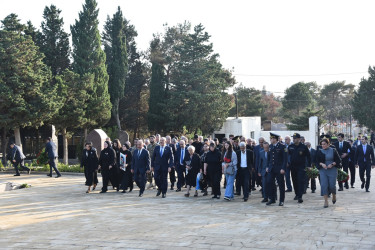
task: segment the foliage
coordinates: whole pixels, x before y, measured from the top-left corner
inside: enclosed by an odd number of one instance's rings
[[[311,168],[305,168],[307,176],[310,178],[314,179],[318,177],[319,175],[319,171],[315,166]]]
[[[375,110],[372,105],[375,101],[375,67],[369,67],[368,71],[370,76],[366,79],[362,78],[358,89],[355,91],[354,96],[352,103],[353,107],[353,117],[358,120],[360,124],[365,126],[372,130],[375,130]]]
[[[44,122],[51,119],[61,106],[58,97],[57,87],[50,84],[52,77],[50,69],[43,63],[43,55],[34,43],[29,35],[24,35],[23,31],[25,26],[20,23],[16,14],[11,14],[2,21],[3,28],[0,32],[0,108],[2,111],[0,114],[0,127],[4,127],[15,128],[29,126],[37,127],[43,125]]]
[[[104,50],[106,54],[106,62],[109,79],[108,83],[112,106],[112,115],[115,119],[119,130],[121,130],[121,125],[119,115],[119,103],[121,99],[124,95],[125,84],[125,80],[127,75],[128,65],[125,30],[124,29],[125,24],[122,12],[119,6],[118,11],[114,14],[112,20],[108,15],[104,28],[103,38]]]
[[[317,84],[313,82],[303,83],[305,82],[298,82],[285,90],[285,95],[282,101],[284,117],[289,119],[295,116],[299,116],[306,108],[315,108],[316,97],[315,92],[317,89]]]
[[[309,118],[312,116],[317,116],[319,120],[319,123],[322,124],[321,115],[323,112],[323,110],[312,110],[309,108],[302,112],[303,113],[299,116],[293,117],[290,122],[291,123],[286,124],[288,129],[288,130],[292,130],[301,131],[309,130]]]
[[[86,103],[87,107],[85,114],[86,122],[84,128],[104,125],[109,121],[112,105],[111,107],[110,96],[108,92],[108,76],[105,63],[107,57],[101,47],[101,40],[98,28],[98,15],[97,2],[94,0],[85,0],[85,4],[83,6],[83,10],[79,14],[79,19],[75,21],[75,24],[71,26],[73,50],[72,56],[74,60],[72,65],[73,71],[77,73],[81,76],[88,74],[93,74],[94,78],[94,82],[93,86],[88,93],[89,97]]]
[[[348,179],[349,181],[349,177],[348,173],[347,173],[340,168],[338,168],[338,172],[337,179],[338,182],[342,182],[342,183],[347,181]]]
[[[48,164],[48,160],[49,160],[46,151],[45,153],[45,148],[44,148],[37,154],[36,163],[36,164],[41,165],[46,165]]]
[[[29,188],[32,186],[26,183],[25,183],[21,185],[20,184],[19,189]]]
[[[63,29],[64,21],[63,23],[63,18],[60,18],[61,10],[57,9],[55,5],[51,5],[50,7],[46,6],[44,10],[43,15],[44,20],[41,24],[41,33],[38,43],[40,50],[45,56],[44,61],[51,69],[52,73],[54,76],[62,73],[65,69],[69,68],[70,64],[70,58],[69,60],[70,53],[69,36]]]
[[[261,91],[257,90],[254,88],[248,88],[244,87],[242,84],[237,87],[234,90],[235,95],[237,95],[238,109],[238,115],[241,116],[261,116],[262,114],[262,109],[264,108],[262,102],[262,96]],[[234,102],[233,107],[229,112],[229,116],[236,116],[236,107]]]

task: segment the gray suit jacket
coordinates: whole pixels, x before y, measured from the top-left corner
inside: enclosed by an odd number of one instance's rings
[[[261,151],[259,154],[258,169],[258,173],[259,173],[263,176],[267,175],[266,174],[266,168],[269,168],[269,164],[270,154],[271,156],[270,152]],[[267,159],[265,156],[266,152],[267,154]]]

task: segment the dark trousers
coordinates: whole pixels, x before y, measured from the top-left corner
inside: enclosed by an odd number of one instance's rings
[[[351,160],[349,163],[350,176],[350,180],[351,186],[353,186],[355,182],[356,169],[354,164]]]
[[[362,182],[365,183],[365,188],[368,189],[369,189],[371,176],[371,165],[367,164],[364,165],[360,164],[359,167],[359,175]],[[366,179],[365,177],[366,174]]]
[[[309,178],[307,175],[306,173],[305,180],[304,188],[304,192],[305,194],[309,185],[311,179],[311,190],[314,190],[315,192],[316,188],[316,182],[315,178]]]
[[[108,190],[109,178],[110,172],[109,174],[109,169],[107,168],[101,168],[102,182],[103,184],[102,191],[105,192]]]
[[[213,195],[219,196],[221,195],[220,184],[222,177],[222,170],[221,168],[219,169],[208,169],[208,174],[211,181],[212,187]]]
[[[52,168],[59,177],[61,175],[56,166],[55,160],[54,158],[50,158],[48,162],[50,166],[50,175],[52,175]]]
[[[267,175],[270,175],[268,174],[264,175],[266,176],[261,176],[262,182],[262,197],[266,199],[268,199],[267,187],[266,183],[267,185]]]
[[[298,198],[302,198],[304,191],[305,179],[306,175],[306,171],[304,170],[304,166],[301,166],[297,167],[291,168],[291,175],[295,194]]]
[[[134,179],[137,185],[140,189],[140,192],[142,195],[145,189],[146,179],[146,172],[143,172],[143,173],[137,169],[134,173]]]
[[[342,161],[343,171],[346,171],[344,172],[349,173],[349,162],[346,161],[348,160],[344,160]],[[341,189],[343,188],[343,184],[342,182],[338,182],[339,188]],[[348,182],[347,180],[345,183],[345,187],[349,188],[347,187],[349,187]]]
[[[159,168],[158,169],[154,169],[154,176],[155,182],[158,188],[159,191],[160,189],[162,193],[165,194],[166,194],[168,185],[168,181],[167,179],[168,175],[168,171],[167,169]]]
[[[235,181],[235,186],[236,190],[235,188],[236,192],[234,192],[238,195],[240,195],[241,194],[242,180],[240,171],[237,171]]]
[[[171,172],[169,172],[169,176],[171,184],[171,187],[174,187],[174,184],[176,181],[175,169],[173,166],[171,169]]]
[[[177,188],[180,189],[185,185],[185,180],[186,168],[182,165],[178,164],[176,169],[177,171],[178,179],[177,184]]]
[[[20,169],[22,170],[29,171],[30,169],[24,166],[24,159],[20,160],[22,161],[17,161],[12,163],[15,169],[17,175],[21,174],[20,173],[18,167],[18,165],[20,165]]]
[[[280,201],[280,202],[284,202],[285,198],[285,182],[284,180],[285,176],[278,171],[272,171],[271,173],[267,174],[267,190],[269,199],[273,200],[274,202],[277,198],[277,187],[276,189],[275,178],[277,182],[279,187]]]
[[[239,172],[239,181],[240,187],[239,192],[241,192],[241,187],[242,187],[244,198],[248,199],[249,195],[250,178],[250,174],[251,174],[248,168],[242,168],[240,167],[237,172],[238,174]],[[237,179],[236,181],[236,187],[237,185]]]
[[[249,183],[250,188],[255,188],[255,187],[257,184],[257,179],[258,175],[256,171],[250,171],[250,185]],[[259,181],[258,184],[259,186]]]
[[[288,190],[292,190],[293,188],[292,189],[291,178],[291,171],[289,167],[287,167],[285,173],[285,179],[286,185]]]

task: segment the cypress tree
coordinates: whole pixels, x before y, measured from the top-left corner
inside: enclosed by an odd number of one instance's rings
[[[108,76],[105,63],[107,57],[101,47],[101,40],[98,28],[98,15],[97,2],[94,0],[86,0],[83,6],[83,10],[79,13],[79,17],[71,27],[73,50],[72,56],[74,60],[72,64],[73,71],[82,76],[86,74],[93,74],[94,78],[93,85],[89,92],[89,97],[87,101],[87,109],[85,114],[86,122],[84,126],[85,128],[85,138],[89,127],[105,125],[109,119],[111,114],[111,108],[110,96],[108,90]]]
[[[124,20],[122,12],[119,6],[118,11],[114,14],[112,19],[108,16],[104,29],[103,38],[104,50],[106,54],[106,61],[109,78],[108,86],[111,99],[112,107],[112,115],[116,122],[118,129],[121,130],[121,126],[119,114],[119,102],[124,95],[125,83],[126,78],[128,69],[128,64],[126,42],[126,37],[124,31]]]

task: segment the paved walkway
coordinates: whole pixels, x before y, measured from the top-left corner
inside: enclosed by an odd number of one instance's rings
[[[230,202],[222,200],[211,200],[210,196],[185,198],[182,193],[168,191],[166,200],[155,196],[156,190],[146,190],[144,197],[138,198],[138,188],[131,193],[122,194],[112,191],[101,195],[98,190],[90,194],[85,194],[84,177],[76,175],[66,175],[59,179],[48,178],[44,175],[23,175],[17,178],[7,174],[0,174],[0,182],[13,181],[31,184],[32,188],[0,193],[0,249],[42,248],[59,249],[96,249],[100,248],[113,249],[119,248],[124,249],[241,249],[249,248],[256,249],[375,249],[375,183],[368,194],[361,189],[358,181],[355,188],[339,192],[337,204],[324,209],[319,187],[316,194],[309,193],[304,196],[304,204],[299,204],[293,200],[293,193],[287,193],[284,207],[274,206],[268,207],[261,203],[260,191],[255,191],[246,203],[239,198]]]

